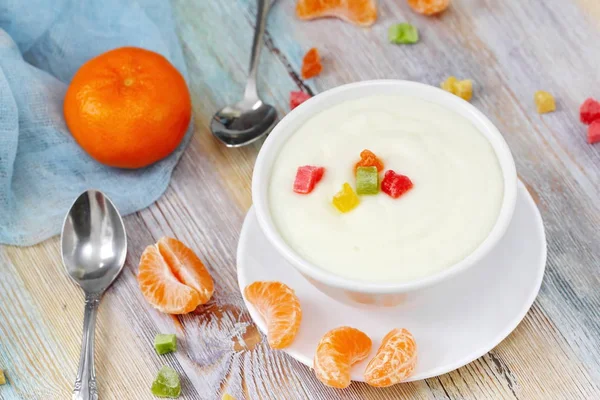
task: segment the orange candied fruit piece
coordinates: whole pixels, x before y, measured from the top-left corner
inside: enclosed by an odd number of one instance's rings
[[[351,382],[351,375],[350,370],[353,365],[363,360],[369,355],[372,345],[372,341],[366,334],[359,330],[348,326],[343,326],[331,330],[322,337],[317,348],[314,360],[314,370],[317,377],[321,382],[328,386],[338,388],[345,388],[349,386]]]
[[[315,76],[319,75],[323,68],[321,62],[319,53],[317,48],[311,48],[306,54],[303,59],[301,71],[301,75],[303,79],[309,79]]]
[[[372,25],[377,19],[377,0],[298,0],[296,7],[296,15],[301,19],[307,20],[325,17],[336,17],[359,26],[367,27]]]
[[[369,385],[379,387],[385,387],[393,385],[406,379],[413,373],[417,360],[417,349],[415,340],[411,333],[405,329],[393,329],[384,338],[374,358],[370,360],[365,371],[364,376],[365,380]]]
[[[408,0],[409,5],[415,12],[426,15],[432,15],[440,13],[447,9],[450,3],[450,0]]]
[[[274,281],[257,281],[247,286],[244,290],[244,296],[257,310],[267,324],[267,330],[268,342],[271,348],[276,349],[281,349],[290,345],[296,337],[299,329],[302,317],[302,312],[299,301],[293,290],[283,283]]]
[[[358,167],[369,167],[373,166],[377,167],[377,171],[379,172],[383,171],[384,167],[384,163],[371,151],[365,148],[360,154],[361,160],[356,163],[354,168],[356,174]]]

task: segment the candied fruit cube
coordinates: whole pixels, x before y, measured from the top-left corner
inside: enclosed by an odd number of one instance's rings
[[[176,334],[156,334],[154,341],[154,345],[156,352],[160,355],[176,351],[177,347]]]
[[[454,94],[463,99],[469,102],[472,98],[473,88],[473,84],[472,80],[466,79],[467,80],[458,81],[455,85],[455,90]]]
[[[355,174],[359,167],[364,167],[375,166],[380,173],[384,168],[384,163],[371,151],[365,148],[360,154],[361,160],[355,164]]]
[[[311,95],[302,91],[294,91],[290,92],[290,110],[292,110],[310,98],[311,98]]]
[[[467,101],[471,101],[473,90],[473,81],[468,79],[463,80],[459,80],[453,76],[449,76],[445,81],[441,83],[440,87],[445,90]]]
[[[303,59],[301,71],[301,75],[303,79],[309,79],[313,77],[318,75],[322,70],[322,65],[320,59],[320,54],[316,48],[311,48],[306,54]]]
[[[535,92],[534,97],[534,101],[536,105],[537,111],[539,114],[551,112],[556,110],[555,100],[553,96],[548,92],[539,90]]]
[[[455,86],[458,81],[459,80],[455,77],[453,76],[449,76],[444,82],[442,82],[440,86],[442,89],[454,94],[455,90]]]
[[[225,393],[222,397],[222,399],[220,400],[235,400],[235,398],[229,394],[227,393]]]
[[[592,98],[587,98],[580,108],[580,116],[581,122],[588,125],[597,120],[600,119],[600,103]]]
[[[588,130],[588,142],[589,144],[593,144],[599,142],[600,142],[600,118],[589,125]]]
[[[352,188],[349,183],[345,182],[342,188],[337,194],[335,194],[332,201],[334,206],[341,212],[344,213],[348,212],[355,208],[359,203],[359,199],[357,195]]]
[[[372,166],[370,167],[358,167],[356,174],[356,191],[358,195],[371,195],[379,193],[379,181],[377,167]]]
[[[175,398],[179,397],[181,393],[181,388],[180,379],[176,371],[171,368],[167,366],[163,366],[159,371],[157,376],[153,383],[151,388],[152,394],[158,397],[162,397]]]
[[[410,24],[406,23],[401,23],[390,26],[388,33],[388,38],[391,43],[398,44],[413,44],[419,42],[419,35],[418,31],[416,27]]]
[[[2,385],[6,384],[6,378],[3,370],[0,369],[0,385]]]
[[[412,181],[406,176],[396,173],[392,170],[388,170],[384,175],[384,177],[381,183],[381,191],[387,194],[391,197],[396,199],[408,191],[413,187]]]
[[[306,194],[311,193],[316,185],[323,177],[325,171],[324,167],[308,166],[304,166],[298,167],[297,172],[295,179],[293,188],[294,192],[301,194]]]

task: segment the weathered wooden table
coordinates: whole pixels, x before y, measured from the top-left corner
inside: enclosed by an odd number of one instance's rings
[[[175,172],[169,190],[154,206],[126,218],[130,247],[126,269],[104,298],[98,319],[96,363],[101,399],[151,399],[149,387],[159,367],[166,362],[182,373],[183,399],[218,399],[225,391],[240,399],[600,399],[600,218],[600,145],[586,145],[584,126],[578,122],[577,107],[587,96],[600,96],[600,3],[596,0],[501,1],[491,0],[454,0],[451,8],[440,17],[428,18],[413,14],[403,0],[380,0],[380,19],[372,29],[362,29],[337,20],[299,21],[294,18],[294,0],[279,0],[272,9],[260,71],[260,87],[265,99],[286,114],[289,92],[300,87],[314,93],[353,81],[376,78],[408,79],[436,85],[448,75],[471,78],[477,83],[473,103],[497,124],[514,152],[519,172],[540,207],[545,222],[549,245],[548,265],[541,292],[531,311],[515,332],[490,353],[463,368],[440,377],[381,390],[355,383],[344,392],[326,388],[315,379],[311,370],[281,352],[271,351],[244,309],[236,281],[236,245],[243,218],[251,203],[250,186],[252,167],[260,144],[237,150],[226,149],[211,137],[208,126],[213,111],[240,98],[245,77],[256,8],[253,0],[177,0],[173,6],[191,78],[196,133]],[[69,399],[78,359],[83,308],[81,292],[65,275],[59,254],[58,237],[31,248],[0,248],[0,368],[6,369],[10,386],[0,386],[0,399]],[[216,295],[209,304],[192,315],[175,318],[156,312],[142,299],[135,277],[138,259],[144,247],[164,235],[176,236],[191,246],[205,260],[216,282]],[[422,41],[416,46],[393,46],[385,42],[390,23],[409,21],[420,27]],[[314,45],[324,54],[324,72],[315,80],[304,82],[297,77],[303,53]],[[151,345],[155,333],[177,331],[182,349],[170,356],[156,356]],[[540,117],[534,110],[532,95],[538,89],[548,90],[558,98],[558,111]]]

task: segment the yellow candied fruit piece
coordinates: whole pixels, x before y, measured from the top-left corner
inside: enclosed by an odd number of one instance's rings
[[[235,398],[234,397],[227,393],[226,393],[222,396],[222,400],[235,400]]]
[[[453,76],[449,76],[440,86],[441,88],[467,101],[471,100],[473,92],[473,81],[469,79],[459,80]]]
[[[544,113],[552,112],[556,110],[556,106],[554,97],[549,93],[545,91],[535,91],[534,99],[535,105],[536,103],[537,112],[541,114]]]
[[[454,94],[455,90],[455,86],[458,81],[459,80],[455,77],[453,76],[449,76],[444,82],[442,82],[440,86],[442,89]]]
[[[349,183],[346,182],[338,193],[334,195],[333,200],[332,199],[333,204],[340,212],[345,213],[350,211],[356,207],[360,203],[359,199],[357,195],[352,188]]]
[[[6,378],[4,374],[4,371],[0,369],[0,385],[2,385],[6,384]]]
[[[455,86],[455,92],[454,94],[463,99],[467,101],[470,101],[472,97],[473,89],[473,83],[472,81],[467,79],[468,80],[463,80],[458,82]]]

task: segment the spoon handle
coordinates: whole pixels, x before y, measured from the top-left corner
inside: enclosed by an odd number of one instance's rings
[[[257,72],[261,49],[263,45],[263,37],[268,13],[272,0],[257,0],[257,16],[250,61],[249,74],[245,89],[244,98],[249,98],[258,99],[256,82],[257,78]]]
[[[100,301],[101,295],[97,294],[86,294],[82,344],[81,352],[78,371],[73,393],[72,400],[98,400],[96,381],[94,363],[94,346],[95,324],[98,307]]]

